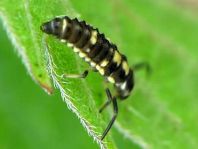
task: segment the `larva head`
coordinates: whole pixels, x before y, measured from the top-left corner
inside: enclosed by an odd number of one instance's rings
[[[44,23],[40,26],[40,29],[44,32],[48,34],[51,34],[57,36],[60,34],[62,27],[62,19],[60,18],[54,18],[54,19]]]

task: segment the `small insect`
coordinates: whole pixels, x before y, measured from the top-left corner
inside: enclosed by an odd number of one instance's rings
[[[107,87],[106,94],[108,98],[105,104],[99,110],[100,114],[112,101],[113,105],[114,114],[107,127],[103,133],[101,140],[103,140],[111,128],[118,114],[118,110],[117,99],[125,100],[130,94],[134,86],[134,77],[133,70],[129,66],[127,62],[127,58],[118,51],[117,46],[109,41],[105,36],[105,35],[100,33],[97,28],[93,28],[90,24],[89,26],[85,21],[80,21],[76,18],[72,19],[67,16],[62,17],[57,17],[49,21],[42,24],[40,29],[47,34],[52,35],[58,38],[62,42],[67,43],[68,47],[71,47],[75,53],[76,53],[87,62],[89,63],[92,68],[100,73],[106,80],[114,85],[116,92],[116,94],[112,96],[111,92]],[[88,70],[86,70],[81,74],[65,75],[66,77],[75,78],[85,78],[88,74]],[[134,66],[134,69],[144,66],[147,63],[141,63]]]

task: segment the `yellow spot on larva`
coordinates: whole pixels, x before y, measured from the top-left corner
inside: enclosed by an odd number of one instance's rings
[[[68,48],[69,47],[73,47],[73,44],[71,43],[67,43]]]
[[[101,75],[104,75],[104,69],[100,67],[98,70]]]
[[[75,53],[79,52],[81,50],[78,48],[74,47],[73,49]]]
[[[88,49],[87,47],[86,52],[89,53],[90,51],[89,47]]]
[[[103,60],[100,65],[101,67],[105,67],[109,62],[110,61],[104,60]]]
[[[120,53],[117,53],[119,52],[115,50],[114,57],[113,56],[113,61],[117,63],[118,66],[121,62],[121,57]]]
[[[101,75],[104,75],[104,69],[98,65],[96,65],[96,69],[98,70]]]
[[[91,39],[90,40],[91,44],[93,44],[93,45],[96,43],[97,39],[97,31],[92,31]]]
[[[96,63],[92,62],[90,63],[92,67],[95,67],[96,65]]]
[[[82,58],[86,57],[86,54],[82,52],[79,52],[79,56]]]
[[[126,61],[123,61],[122,63],[122,67],[125,72],[125,75],[128,75],[129,71],[129,67]]]
[[[101,67],[98,65],[96,65],[96,69],[99,70]]]
[[[120,88],[123,90],[126,88],[127,82],[126,81],[123,83],[121,83]]]
[[[114,78],[112,77],[108,77],[108,79],[107,77],[108,81],[114,84],[115,82]]]
[[[85,57],[85,61],[88,62],[92,60],[88,57]]]
[[[67,22],[66,19],[63,19],[62,32],[63,33],[64,33],[67,26]]]
[[[64,43],[67,41],[64,39],[59,40]]]

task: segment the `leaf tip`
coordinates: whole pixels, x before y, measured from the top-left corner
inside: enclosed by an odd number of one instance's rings
[[[38,83],[44,90],[46,92],[50,95],[53,94],[54,90],[54,88],[48,84],[46,84],[42,82],[38,81]]]

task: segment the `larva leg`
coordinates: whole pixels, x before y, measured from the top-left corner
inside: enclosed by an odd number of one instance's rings
[[[142,63],[138,63],[132,66],[132,69],[135,71],[142,69],[145,69],[148,76],[149,75],[150,75],[152,71],[152,70],[148,62],[140,62]]]
[[[107,98],[108,100],[103,104],[99,110],[99,114],[100,113],[110,104],[112,100],[112,96],[109,89],[107,87],[106,92]]]
[[[102,135],[101,140],[103,140],[111,128],[115,121],[118,113],[118,110],[117,101],[115,97],[112,97],[111,93],[110,93],[109,89],[106,89],[106,93],[108,98],[108,101],[104,104],[100,110],[102,113],[102,110],[106,107],[112,102],[113,104],[113,109],[114,113],[112,118],[106,128]]]
[[[63,74],[63,77],[66,78],[86,78],[88,74],[88,70],[86,70],[81,74]]]

